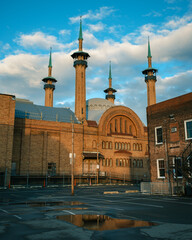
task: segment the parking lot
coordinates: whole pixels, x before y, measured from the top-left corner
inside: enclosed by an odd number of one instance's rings
[[[0,239],[60,239],[136,239],[175,239],[192,239],[192,198],[163,196],[153,196],[140,194],[138,186],[130,186],[124,185],[120,186],[114,185],[107,186],[88,186],[76,187],[74,196],[71,196],[71,192],[70,187],[58,188],[44,188],[0,190]]]

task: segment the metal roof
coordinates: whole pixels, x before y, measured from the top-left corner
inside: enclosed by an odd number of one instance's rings
[[[32,119],[49,121],[66,122],[70,123],[72,119],[73,122],[74,120],[74,123],[79,123],[73,111],[72,111],[68,108],[59,108],[42,106],[33,104],[32,102],[23,100],[16,100],[15,113],[15,118],[23,118]]]

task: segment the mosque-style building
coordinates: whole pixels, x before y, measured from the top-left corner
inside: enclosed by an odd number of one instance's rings
[[[56,79],[52,76],[52,56],[50,52],[48,71],[48,77],[43,78],[45,94],[45,106],[36,105],[31,101],[22,99],[18,99],[11,95],[0,94],[0,139],[1,143],[0,156],[0,173],[4,172],[6,177],[6,185],[9,184],[11,175],[17,178],[25,176],[42,178],[47,175],[51,177],[57,178],[70,176],[72,169],[74,173],[74,177],[77,183],[81,180],[85,182],[97,178],[97,182],[103,182],[110,177],[112,181],[124,180],[128,181],[143,180],[149,180],[149,170],[148,137],[147,128],[133,110],[128,107],[114,104],[116,91],[112,86],[112,82],[111,63],[109,66],[109,87],[103,91],[107,94],[105,99],[99,98],[94,98],[86,100],[86,70],[88,66],[87,60],[90,57],[88,53],[83,51],[83,44],[82,23],[80,20],[79,43],[79,50],[70,55],[74,60],[74,66],[76,74],[75,81],[75,113],[68,108],[59,108],[53,107],[53,95],[55,88]],[[147,85],[148,105],[156,103],[155,95],[156,69],[152,69],[151,58],[150,45],[148,45],[148,68],[143,71]]]

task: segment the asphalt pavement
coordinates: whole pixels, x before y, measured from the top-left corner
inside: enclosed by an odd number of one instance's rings
[[[76,239],[80,239],[84,240],[89,239],[95,240],[120,239],[142,240],[151,239],[192,240],[192,198],[173,196],[155,196],[140,194],[138,185],[108,185],[106,186],[100,185],[82,186],[75,187],[74,195],[72,197],[70,187],[50,188],[35,188],[29,189],[25,188],[0,190],[0,240],[7,239],[21,240],[24,239],[30,240],[47,239],[67,239],[71,240]]]

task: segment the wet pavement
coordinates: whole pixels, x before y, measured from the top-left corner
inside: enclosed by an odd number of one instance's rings
[[[101,240],[110,239],[132,239],[136,240],[155,239],[179,240],[192,239],[192,198],[160,196],[149,196],[138,193],[124,193],[131,188],[128,186],[91,186],[93,187],[75,188],[75,195],[71,197],[70,188],[40,189],[0,190],[0,240],[9,239],[19,240],[26,239],[70,239],[84,239]],[[103,194],[107,191],[118,191],[120,194]]]

